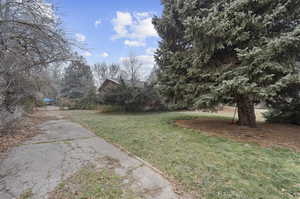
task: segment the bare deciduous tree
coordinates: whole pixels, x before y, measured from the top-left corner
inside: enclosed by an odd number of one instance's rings
[[[94,75],[96,80],[97,86],[100,86],[106,78],[107,79],[115,79],[119,78],[120,72],[120,66],[117,64],[112,64],[108,65],[108,64],[104,62],[102,63],[97,63],[92,67]]]
[[[3,112],[14,114],[17,105],[25,98],[29,96],[33,96],[36,88],[34,82],[41,71],[52,63],[63,61],[69,58],[69,42],[65,39],[64,34],[59,24],[59,19],[55,14],[53,7],[42,0],[28,0],[24,1],[14,0],[0,0],[0,107],[1,117]],[[3,122],[3,118],[0,118],[0,129]]]
[[[131,81],[133,85],[141,79],[141,72],[142,64],[138,58],[138,57],[133,54],[130,54],[129,57],[124,59],[123,61],[123,65],[124,69],[122,74],[122,78],[126,79]]]

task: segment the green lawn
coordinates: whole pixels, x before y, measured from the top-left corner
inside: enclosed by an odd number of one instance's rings
[[[193,130],[180,128],[174,125],[174,119],[188,119],[195,116],[179,113],[160,113],[138,114],[103,114],[92,112],[78,111],[66,112],[75,121],[87,126],[98,135],[108,141],[120,145],[136,155],[149,162],[174,179],[181,185],[185,192],[192,193],[196,198],[217,199],[299,199],[300,195],[300,154],[286,149],[272,148],[263,148],[253,144],[238,143],[224,138],[211,137]]]

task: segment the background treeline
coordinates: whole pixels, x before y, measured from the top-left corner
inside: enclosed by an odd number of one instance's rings
[[[164,109],[163,103],[157,89],[155,78],[156,73],[155,68],[148,79],[144,80],[141,72],[142,64],[137,57],[132,54],[120,64],[97,63],[90,67],[81,56],[77,61],[72,61],[70,65],[66,68],[61,82],[62,86],[60,96],[59,105],[63,107],[67,107],[70,109],[102,109],[106,105],[110,105],[112,110],[127,111],[141,111],[160,110]],[[98,90],[105,80],[111,80],[118,82],[118,86],[110,89],[104,93],[98,91]]]

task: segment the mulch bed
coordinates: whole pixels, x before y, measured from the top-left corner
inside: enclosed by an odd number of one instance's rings
[[[278,124],[258,123],[258,128],[251,128],[239,126],[235,124],[232,124],[230,120],[219,119],[213,118],[198,118],[200,119],[188,120],[179,120],[175,122],[179,127],[190,128],[204,132],[210,135],[223,137],[231,139],[236,141],[243,142],[253,142],[265,147],[279,146],[284,147],[300,152],[300,126],[292,125]]]

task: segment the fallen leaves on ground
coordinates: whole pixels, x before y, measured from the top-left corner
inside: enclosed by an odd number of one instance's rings
[[[35,136],[39,133],[39,129],[38,129],[37,125],[40,124],[45,121],[49,120],[49,116],[48,116],[43,112],[34,112],[36,113],[26,115],[23,119],[19,121],[16,127],[12,127],[15,129],[8,129],[8,131],[1,134],[0,135],[0,157],[9,149],[20,144],[26,140]]]

